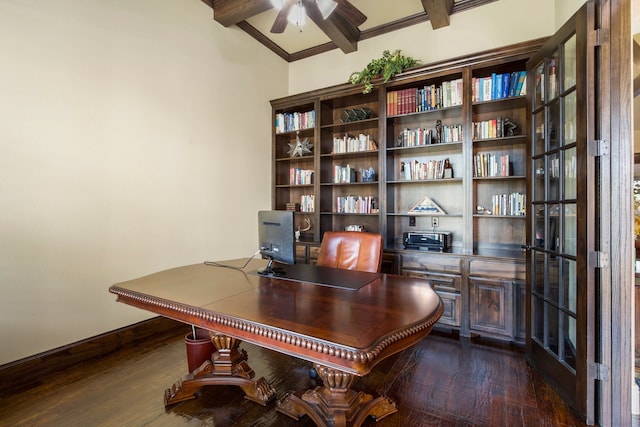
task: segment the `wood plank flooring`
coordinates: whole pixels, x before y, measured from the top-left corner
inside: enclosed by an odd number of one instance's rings
[[[306,427],[314,424],[305,418],[298,422],[276,412],[274,402],[265,407],[244,399],[241,389],[231,386],[205,387],[197,399],[180,403],[165,409],[163,405],[163,392],[187,371],[184,337],[189,331],[186,325],[184,332],[147,340],[115,353],[48,376],[41,386],[0,398],[0,426],[249,426],[253,427],[288,426]],[[435,335],[431,335],[415,346],[380,363],[371,374],[356,381],[355,389],[385,394],[397,402],[399,412],[379,421],[369,420],[364,425],[382,427],[473,426],[583,426],[567,406],[526,363],[521,352]],[[258,377],[263,376],[272,384],[280,396],[286,392],[310,387],[312,382],[308,375],[309,363],[248,344],[242,343],[249,356],[249,363]]]

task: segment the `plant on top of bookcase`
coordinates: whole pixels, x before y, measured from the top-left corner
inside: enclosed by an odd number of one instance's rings
[[[421,61],[410,57],[402,55],[400,50],[395,50],[392,54],[389,50],[385,50],[381,58],[372,60],[362,71],[352,73],[349,78],[349,82],[355,85],[364,84],[363,94],[370,93],[373,88],[372,80],[382,77],[385,83],[398,73],[415,66]]]

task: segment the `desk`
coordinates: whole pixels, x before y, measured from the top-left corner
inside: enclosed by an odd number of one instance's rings
[[[165,405],[193,398],[203,385],[229,384],[239,386],[245,393],[246,398],[264,405],[275,397],[275,390],[262,378],[254,380],[255,375],[247,363],[248,356],[238,345],[244,341],[312,362],[324,384],[311,390],[286,395],[277,402],[278,411],[296,419],[306,414],[318,425],[358,426],[369,416],[380,419],[397,411],[395,403],[383,396],[375,396],[350,389],[354,376],[366,375],[381,360],[414,344],[427,336],[443,311],[443,303],[426,281],[411,277],[382,274],[370,283],[357,290],[342,289],[307,283],[260,276],[252,273],[266,264],[265,260],[252,260],[243,271],[200,264],[175,268],[111,286],[109,291],[117,295],[118,301],[173,319],[208,330],[217,350],[209,361],[182,378],[165,392]],[[241,266],[247,260],[231,260],[220,263]]]

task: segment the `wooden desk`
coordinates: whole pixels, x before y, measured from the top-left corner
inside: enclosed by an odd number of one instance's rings
[[[383,275],[358,290],[348,290],[301,282],[264,277],[250,273],[267,264],[262,260],[254,260],[242,271],[199,264],[175,268],[111,286],[109,291],[117,295],[117,300],[185,323],[207,329],[217,350],[209,361],[185,376],[165,392],[165,405],[193,398],[203,385],[229,384],[241,387],[247,398],[264,405],[275,396],[275,391],[263,378],[252,380],[255,375],[247,363],[247,353],[238,347],[242,340],[312,362],[324,384],[309,391],[285,395],[278,403],[278,411],[297,419],[306,414],[318,425],[359,426],[369,415],[379,419],[397,411],[395,404],[389,398],[353,391],[350,386],[355,376],[365,375],[381,360],[414,344],[427,336],[443,311],[442,302],[426,281],[405,276]],[[232,260],[221,263],[242,266],[246,260]]]

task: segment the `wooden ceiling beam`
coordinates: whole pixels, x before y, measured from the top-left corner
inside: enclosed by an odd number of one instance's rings
[[[448,26],[450,23],[450,15],[454,4],[454,0],[421,0],[425,11],[434,30],[439,28]]]
[[[273,7],[270,0],[246,0],[242,1],[234,0],[201,0],[208,4],[213,2],[214,16],[215,21],[226,27],[236,24],[272,8]]]
[[[331,39],[333,43],[345,53],[350,53],[357,50],[357,45],[360,35],[359,29],[352,24],[338,13],[333,13],[325,20],[322,16],[317,6],[314,1],[306,1],[305,6],[308,17]]]

